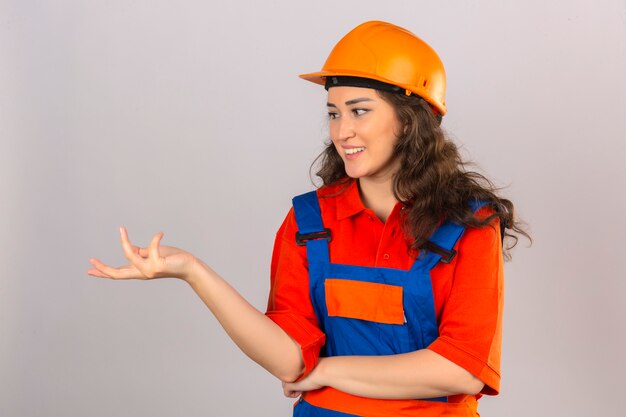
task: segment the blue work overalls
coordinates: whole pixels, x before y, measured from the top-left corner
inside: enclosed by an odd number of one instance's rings
[[[371,355],[387,355],[405,353],[426,348],[438,337],[438,331],[430,273],[431,269],[440,261],[449,262],[455,255],[454,247],[464,231],[464,227],[449,221],[443,223],[431,237],[428,251],[422,251],[409,271],[379,267],[367,267],[330,263],[328,243],[332,231],[324,228],[318,200],[315,191],[293,198],[293,204],[298,230],[296,240],[299,245],[306,245],[308,262],[311,300],[321,329],[326,335],[326,343],[321,352],[320,356]],[[400,311],[403,317],[394,323],[379,322],[344,316],[336,311],[329,314],[328,304],[333,303],[333,310],[344,301],[352,304],[355,300],[327,299],[327,289],[347,282],[343,280],[352,281],[349,285],[360,286],[400,294]],[[353,415],[317,407],[300,398],[294,409],[294,417],[344,417]],[[370,302],[370,309],[386,309],[384,305]],[[446,403],[447,397],[429,399]],[[377,311],[368,311],[368,316],[378,316]],[[479,203],[473,205],[474,211],[480,207]],[[359,294],[355,291],[352,295],[358,299]]]

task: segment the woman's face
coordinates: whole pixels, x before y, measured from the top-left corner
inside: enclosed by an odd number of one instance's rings
[[[393,153],[400,127],[394,108],[380,97],[376,90],[366,88],[342,86],[340,87],[331,87],[328,92],[328,105],[330,137],[337,151],[344,162],[346,174],[352,178],[364,178],[380,180],[390,180],[398,168],[399,162],[393,158]]]

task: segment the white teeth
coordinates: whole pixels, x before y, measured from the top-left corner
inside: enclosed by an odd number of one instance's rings
[[[348,155],[352,155],[362,151],[365,150],[365,147],[358,147],[360,148],[355,148],[345,149],[345,153]]]

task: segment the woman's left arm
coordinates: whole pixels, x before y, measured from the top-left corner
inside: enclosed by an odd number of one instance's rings
[[[485,384],[463,368],[429,349],[424,349],[408,353],[386,356],[341,356],[321,358],[316,368],[304,379],[294,383],[283,384],[285,395],[292,397],[298,396],[301,392],[313,390],[326,386],[354,395],[372,398],[387,399],[431,398],[459,394],[473,395],[481,391]]]

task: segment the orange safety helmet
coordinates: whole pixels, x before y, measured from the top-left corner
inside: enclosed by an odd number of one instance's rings
[[[357,26],[338,42],[329,55],[321,71],[300,75],[300,77],[318,84],[325,85],[326,77],[343,76],[366,78],[401,87],[407,95],[416,94],[431,104],[436,113],[444,116],[447,111],[445,103],[446,78],[443,63],[435,51],[426,43],[409,31],[398,26],[383,21],[370,21]]]

